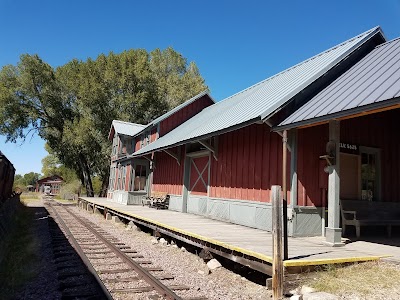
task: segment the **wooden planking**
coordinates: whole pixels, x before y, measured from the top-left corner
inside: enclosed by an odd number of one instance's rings
[[[320,164],[319,156],[326,154],[325,146],[328,141],[328,125],[324,125],[317,127],[312,127],[301,130],[298,131],[298,189],[298,206],[321,206],[321,193],[319,179],[321,172],[320,168],[324,166]]]
[[[108,207],[117,211],[172,230],[179,233],[188,235],[205,241],[211,244],[225,247],[234,251],[263,259],[269,259],[272,263],[272,236],[270,232],[211,219],[202,216],[177,212],[166,210],[157,210],[135,205],[128,206],[109,201],[104,198],[98,198],[80,197],[87,201],[95,203],[102,206]],[[400,252],[398,247],[362,241],[356,241],[343,247],[331,248],[326,252],[327,247],[323,245],[324,237],[308,237],[304,238],[289,238],[289,261],[284,262],[285,266],[297,266],[319,264],[325,264],[343,263],[347,261],[364,261],[370,259],[378,259],[377,256],[388,255],[393,255],[393,260],[400,261]]]
[[[163,192],[175,195],[181,195],[182,193],[183,177],[184,157],[182,157],[182,161],[180,165],[178,165],[177,161],[169,155],[163,152],[157,152],[155,155],[156,164],[156,168],[153,172],[153,179],[152,190],[158,192]],[[177,147],[170,150],[177,153]],[[181,149],[183,155],[183,149]]]
[[[269,202],[269,192],[272,184],[281,184],[282,178],[281,162],[282,158],[282,141],[280,137],[277,133],[272,133],[267,125],[263,124],[254,124],[238,130],[219,136],[219,146],[218,161],[213,160],[211,170],[211,182],[210,197],[230,199],[238,199]],[[289,177],[290,171],[288,166],[287,174]]]

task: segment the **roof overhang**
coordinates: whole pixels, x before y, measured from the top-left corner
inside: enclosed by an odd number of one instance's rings
[[[128,158],[134,158],[144,156],[152,153],[153,152],[157,152],[176,147],[191,143],[200,142],[198,141],[206,140],[212,137],[216,136],[240,129],[256,123],[261,122],[261,117],[256,117],[258,118],[255,118],[237,125],[217,131],[201,136],[177,142],[173,144],[165,146],[162,146],[150,149],[147,152],[146,150],[142,152],[137,154],[133,153],[133,154],[127,157]],[[153,142],[156,143],[157,141]],[[162,139],[161,137],[160,140]]]
[[[400,97],[378,102],[362,106],[357,107],[339,112],[305,120],[285,125],[272,127],[272,131],[276,132],[295,128],[299,129],[316,126],[328,123],[331,120],[343,120],[360,117],[367,115],[400,108]]]

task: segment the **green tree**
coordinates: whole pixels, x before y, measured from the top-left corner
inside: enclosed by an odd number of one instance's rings
[[[19,174],[16,174],[14,178],[14,183],[13,187],[15,188],[17,187],[21,189],[21,190],[25,190],[28,185],[32,185],[35,186],[37,181],[41,176],[39,173],[31,172],[30,172],[23,175]]]
[[[179,104],[207,88],[194,62],[188,63],[183,56],[171,48],[163,50],[157,49],[149,53],[143,49],[130,50],[117,54],[100,55],[94,60],[80,61],[75,59],[55,69],[41,60],[38,55],[22,55],[19,63],[15,66],[4,66],[0,72],[0,134],[6,135],[8,140],[14,142],[18,139],[24,139],[33,131],[46,140],[54,156],[45,159],[44,164],[56,168],[55,156],[64,167],[75,171],[90,197],[94,195],[92,177],[97,176],[102,181],[101,194],[105,194],[108,181],[110,144],[107,138],[111,123],[113,119],[145,124]]]

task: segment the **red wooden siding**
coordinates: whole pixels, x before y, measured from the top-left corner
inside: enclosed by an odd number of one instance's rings
[[[366,116],[342,121],[341,126],[341,141],[347,143],[357,144],[357,145],[377,148],[381,148],[381,197],[382,201],[396,202],[400,202],[400,193],[399,189],[400,181],[400,144],[398,139],[398,135],[400,109],[397,109]]]
[[[266,202],[270,202],[270,191],[271,185],[282,184],[282,139],[277,133],[272,133],[267,125],[258,125],[253,125],[219,136],[218,147],[218,162],[213,157],[211,160],[211,170],[210,197],[233,199],[239,199]],[[287,174],[289,183],[290,155],[288,152],[288,170]]]
[[[325,161],[320,161],[319,156],[326,154],[326,144],[329,138],[329,129],[328,125],[319,126],[303,129],[298,131],[298,155],[297,164],[298,186],[298,206],[322,206],[322,193],[325,191],[320,187],[326,187],[326,184],[328,176],[323,170],[326,165]]]
[[[126,167],[126,171],[125,186],[125,191],[129,191],[130,176],[131,172],[131,164],[128,164]]]
[[[135,142],[135,152],[139,150],[140,150],[141,143],[141,139],[140,136],[138,137],[136,137]]]
[[[150,143],[155,141],[157,138],[157,128],[153,128],[151,131],[150,139]]]
[[[203,96],[175,113],[164,120],[160,124],[160,131],[159,135],[160,137],[164,135],[180,125],[198,113],[204,108],[213,104],[212,100],[207,96]]]
[[[182,195],[183,178],[184,162],[184,157],[182,157],[182,161],[179,167],[176,160],[169,155],[164,152],[157,152],[155,155],[155,169],[153,173],[153,180],[152,191],[163,192],[175,195]],[[170,150],[177,153],[177,148],[174,148]],[[182,148],[182,153],[184,153],[184,148]]]
[[[400,202],[400,192],[398,188],[400,184],[400,144],[396,138],[398,135],[398,120],[400,109],[389,111],[346,120],[342,121],[340,127],[340,142],[381,149],[381,197],[382,201],[387,201]],[[319,160],[319,156],[325,154],[326,148],[326,144],[329,139],[329,126],[326,124],[324,125],[298,130],[298,135],[298,205],[303,206],[322,206],[321,200],[325,189],[326,193],[328,175],[322,170],[327,164]]]

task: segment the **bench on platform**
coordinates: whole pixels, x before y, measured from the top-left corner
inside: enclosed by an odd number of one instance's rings
[[[158,209],[168,209],[169,205],[169,201],[170,197],[169,194],[161,192],[152,192],[151,195],[147,196],[143,196],[142,203],[143,207],[145,205]]]
[[[400,226],[400,206],[398,203],[386,202],[361,201],[359,200],[341,200],[341,210],[343,234],[346,232],[346,226],[355,226],[357,239],[360,237],[360,228],[363,226],[386,226],[388,237],[391,237],[391,232],[392,226]]]

